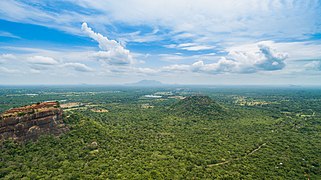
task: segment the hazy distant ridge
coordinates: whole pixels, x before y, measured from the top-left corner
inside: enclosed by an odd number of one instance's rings
[[[131,83],[127,84],[124,85],[131,86],[161,86],[166,85],[162,83],[162,82],[154,80],[142,80],[135,83]]]

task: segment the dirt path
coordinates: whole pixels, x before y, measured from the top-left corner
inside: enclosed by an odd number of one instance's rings
[[[259,150],[262,146],[266,145],[266,143],[264,143],[262,144],[252,151],[246,155],[244,157],[248,156],[254,153]]]
[[[261,147],[266,145],[266,143],[264,143],[260,145],[256,148],[247,154],[241,157],[236,158],[224,161],[219,163],[211,164],[207,165],[207,167],[212,167],[214,166],[226,164],[232,161],[234,161],[247,157],[251,155],[257,151],[261,149]]]

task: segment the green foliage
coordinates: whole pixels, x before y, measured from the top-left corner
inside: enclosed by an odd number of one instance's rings
[[[172,105],[170,108],[171,111],[176,114],[186,116],[201,116],[205,118],[207,117],[211,118],[218,119],[222,118],[223,114],[225,114],[223,107],[209,97],[208,96],[198,95],[192,95],[194,96],[189,96],[182,100]]]
[[[19,117],[26,115],[26,113],[24,112],[20,112],[17,114],[18,116]]]
[[[31,90],[19,90],[30,93],[51,92],[31,98],[35,102],[44,100],[65,99],[70,102],[93,102],[97,108],[108,109],[109,113],[96,113],[88,109],[73,110],[64,113],[64,121],[70,128],[69,132],[59,137],[49,136],[43,136],[35,142],[20,144],[8,140],[0,143],[0,179],[309,179],[321,179],[321,173],[321,132],[321,115],[320,108],[313,107],[321,102],[321,94],[314,90],[299,91],[246,90],[214,89],[185,89],[181,90],[171,89],[98,89],[79,89],[75,94],[75,89]],[[1,89],[0,102],[6,103],[5,109],[22,104],[26,104],[30,97],[20,96],[6,96],[10,94],[17,94],[18,90]],[[176,95],[187,95],[191,97],[181,101],[172,99],[151,99],[141,98],[145,94],[151,94],[155,92],[172,90]],[[268,101],[278,102],[278,104],[267,104],[263,106],[242,106],[234,102],[236,96],[246,96],[245,100]],[[140,106],[147,103],[155,108],[144,109]],[[209,96],[193,96],[195,92],[205,94]]]

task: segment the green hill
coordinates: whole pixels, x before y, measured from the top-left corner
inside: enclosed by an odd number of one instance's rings
[[[186,99],[181,100],[175,104],[171,106],[171,111],[176,114],[180,115],[193,116],[206,116],[210,117],[215,116],[220,116],[226,113],[222,106],[210,98],[210,97],[202,95],[193,95],[195,96],[191,96],[184,98]]]

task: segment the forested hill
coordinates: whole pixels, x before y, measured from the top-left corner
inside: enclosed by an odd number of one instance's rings
[[[180,115],[193,116],[208,116],[206,117],[215,116],[220,116],[226,113],[223,107],[208,96],[200,95],[192,95],[194,96],[189,96],[171,106],[171,111],[176,114]]]

